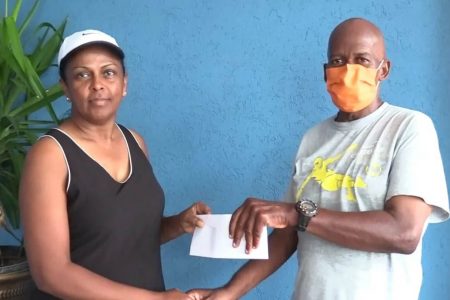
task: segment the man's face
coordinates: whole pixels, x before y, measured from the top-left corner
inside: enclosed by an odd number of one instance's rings
[[[384,46],[382,40],[370,30],[366,30],[357,26],[349,25],[336,31],[331,38],[328,51],[328,58],[327,67],[337,67],[346,64],[359,64],[365,67],[372,68],[377,68],[384,57]]]

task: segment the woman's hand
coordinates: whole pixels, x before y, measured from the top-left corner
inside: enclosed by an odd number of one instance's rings
[[[161,232],[161,244],[163,244],[178,237],[179,236],[185,233],[192,233],[196,227],[203,227],[203,221],[197,215],[204,214],[208,214],[212,211],[207,205],[202,202],[197,202],[178,214],[168,217],[164,217],[162,221]]]
[[[184,233],[192,233],[196,227],[203,227],[203,221],[196,215],[207,214],[211,214],[211,209],[205,203],[201,202],[196,202],[191,206],[178,214],[179,224],[182,229]]]
[[[238,298],[234,296],[224,288],[218,288],[216,289],[194,289],[187,292],[187,294],[191,296],[193,300],[234,300]]]
[[[195,300],[197,299],[193,296],[183,292],[178,289],[171,289],[161,293],[161,299],[168,300]]]

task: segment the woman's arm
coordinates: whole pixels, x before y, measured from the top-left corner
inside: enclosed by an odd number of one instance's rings
[[[33,278],[39,289],[60,298],[67,299],[169,299],[168,294],[149,291],[118,283],[108,279],[71,262],[70,253],[66,190],[67,175],[67,168],[63,154],[55,142],[47,137],[37,142],[28,153],[22,177],[20,189],[20,203],[21,215],[24,231],[24,237],[28,260]],[[187,295],[175,290],[167,292],[175,299],[190,299]],[[64,284],[60,281],[64,277]]]

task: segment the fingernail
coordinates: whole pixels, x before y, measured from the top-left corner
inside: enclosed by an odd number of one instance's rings
[[[232,237],[231,233],[229,236],[230,240]]]
[[[232,244],[233,247],[237,247],[237,244],[235,243]]]
[[[249,254],[249,250],[246,249],[245,252],[247,254]]]

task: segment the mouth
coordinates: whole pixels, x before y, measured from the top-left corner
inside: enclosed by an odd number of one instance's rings
[[[92,104],[95,105],[100,106],[104,105],[110,101],[110,99],[108,98],[95,97],[97,98],[92,98],[88,101]]]

